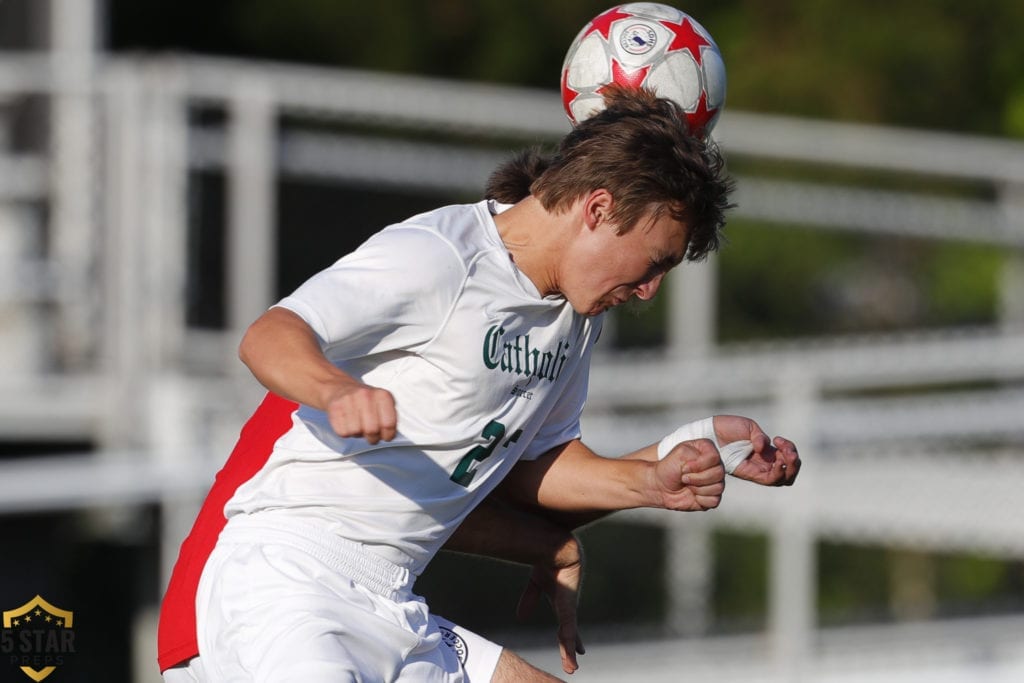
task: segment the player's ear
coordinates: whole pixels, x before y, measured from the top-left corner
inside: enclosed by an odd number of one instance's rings
[[[584,199],[583,206],[583,215],[584,223],[588,229],[593,230],[599,227],[610,220],[611,216],[611,212],[614,204],[614,200],[610,192],[603,188],[591,191]]]

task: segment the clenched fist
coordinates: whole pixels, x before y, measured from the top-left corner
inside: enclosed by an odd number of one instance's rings
[[[654,473],[656,490],[660,491],[664,508],[679,511],[702,511],[712,509],[719,505],[725,486],[725,471],[717,447],[708,438],[681,442],[674,447],[666,457],[656,463]]]
[[[397,417],[394,397],[386,390],[359,383],[353,383],[334,394],[326,403],[325,411],[332,427],[341,437],[361,437],[371,444],[392,440],[396,434]]]

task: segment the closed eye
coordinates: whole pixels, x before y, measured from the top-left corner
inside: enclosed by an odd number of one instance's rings
[[[654,258],[649,261],[649,271],[653,275],[662,274],[666,273],[680,263],[682,260],[672,256],[661,256],[663,257]]]

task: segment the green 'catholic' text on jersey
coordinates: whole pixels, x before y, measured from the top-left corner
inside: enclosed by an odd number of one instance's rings
[[[399,432],[393,441],[370,446],[364,439],[339,437],[330,427],[323,412],[302,405],[295,414],[292,428],[278,440],[268,462],[255,477],[240,487],[225,508],[227,514],[266,512],[312,520],[418,574],[468,512],[490,492],[520,458],[531,459],[580,435],[579,422],[586,395],[591,351],[602,321],[577,314],[563,297],[544,297],[513,264],[492,218],[493,202],[444,207],[382,230],[353,252],[315,276],[278,304],[300,315],[315,331],[329,360],[364,383],[389,390],[395,398]]]

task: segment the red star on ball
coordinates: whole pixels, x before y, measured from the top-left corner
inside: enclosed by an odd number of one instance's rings
[[[619,85],[634,89],[639,89],[643,84],[650,70],[650,66],[641,67],[631,71],[627,71],[617,60],[612,59],[612,82]],[[597,91],[602,92],[605,86]]]
[[[661,21],[660,23],[674,33],[671,44],[667,48],[667,52],[683,49],[689,50],[697,63],[701,63],[700,47],[712,44],[706,38],[694,29],[691,20],[687,17],[679,24],[669,21]]]
[[[561,88],[561,94],[563,106],[566,112],[574,123],[575,119],[570,106],[571,103],[579,93],[578,91],[572,90],[568,83],[569,68],[563,69]]]
[[[708,123],[718,111],[717,107],[713,109],[708,109],[706,94],[702,92],[699,98],[695,111],[686,115],[690,122],[693,132],[699,134],[703,135]]]
[[[587,32],[588,34],[597,31],[607,40],[609,41],[611,24],[618,19],[628,18],[632,15],[620,11],[617,6],[597,16],[593,19]]]

